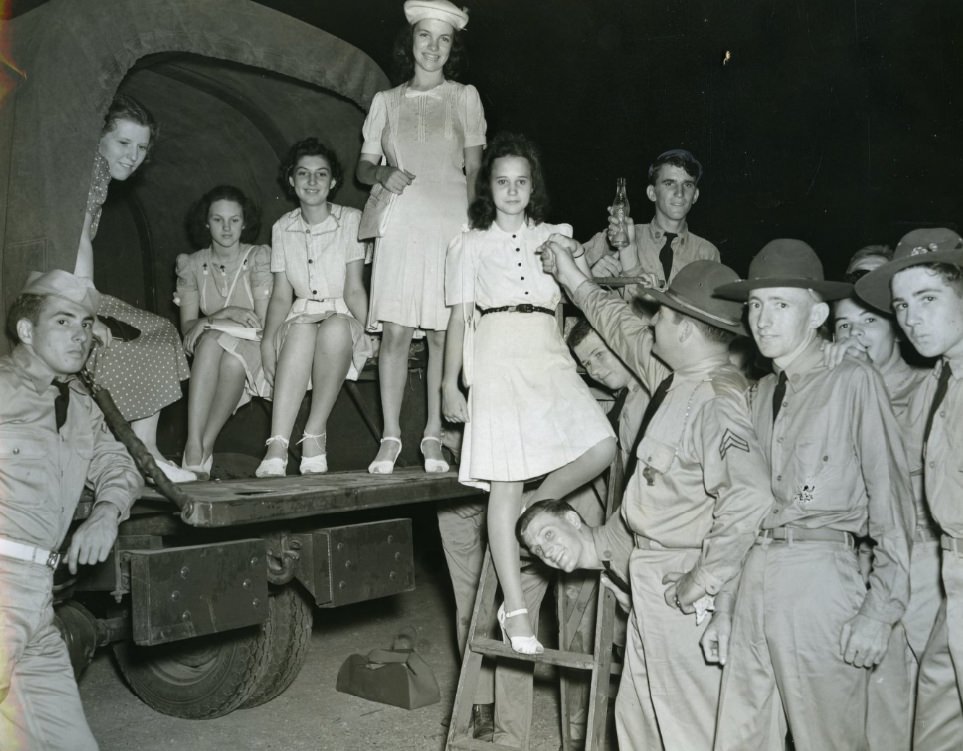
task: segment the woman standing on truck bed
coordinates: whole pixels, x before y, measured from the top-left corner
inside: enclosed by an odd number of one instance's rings
[[[190,373],[177,331],[170,321],[102,293],[94,333],[103,345],[95,349],[88,364],[98,385],[108,389],[123,416],[152,455],[159,468],[175,483],[197,479],[194,474],[167,460],[158,450],[156,437],[160,410],[181,398],[180,381],[189,377]],[[98,147],[74,274],[93,280],[94,273],[93,240],[96,234],[110,180],[127,180],[144,162],[157,135],[157,124],[150,112],[136,99],[118,94],[109,107]]]
[[[381,186],[397,195],[384,235],[376,240],[368,323],[383,330],[379,361],[379,380],[384,426],[379,452],[369,466],[369,473],[390,474],[402,449],[400,415],[407,376],[409,347],[416,329],[425,330],[428,342],[427,395],[427,421],[420,447],[427,472],[443,472],[449,470],[442,453],[440,391],[448,313],[444,298],[445,258],[448,244],[467,221],[467,210],[485,142],[486,122],[477,89],[453,81],[461,69],[462,45],[459,33],[469,21],[466,13],[446,0],[409,0],[403,5],[408,23],[396,43],[395,56],[405,84],[375,95],[363,129],[364,142],[355,174],[362,183]]]

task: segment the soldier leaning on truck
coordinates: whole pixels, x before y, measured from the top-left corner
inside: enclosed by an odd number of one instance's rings
[[[93,323],[100,296],[89,282],[61,270],[32,275],[8,313],[8,332],[16,344],[11,354],[0,357],[0,617],[0,746],[6,751],[34,749],[84,751],[98,748],[86,722],[65,643],[53,623],[53,575],[60,559],[58,551],[66,535],[85,483],[92,485],[96,500],[88,519],[76,529],[65,557],[72,574],[79,565],[105,561],[116,538],[118,526],[143,486],[129,453],[108,431],[101,411],[74,376],[83,366],[91,349]]]

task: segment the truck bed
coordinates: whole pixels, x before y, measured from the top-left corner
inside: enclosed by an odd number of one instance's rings
[[[457,472],[427,474],[420,468],[397,469],[391,475],[373,475],[363,471],[334,472],[308,477],[300,476],[187,483],[179,486],[192,500],[182,515],[183,522],[198,528],[216,528],[269,520],[274,521],[299,518],[319,514],[367,510],[408,504],[461,498],[472,499],[481,497],[483,492],[457,483]],[[149,486],[134,508],[133,514],[152,512],[165,508],[173,508],[173,504]]]

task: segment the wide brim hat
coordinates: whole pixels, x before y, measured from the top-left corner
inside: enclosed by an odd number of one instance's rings
[[[404,11],[406,19],[412,26],[422,20],[431,19],[442,21],[449,24],[455,29],[461,31],[467,26],[469,18],[466,10],[459,8],[447,0],[407,0],[404,4]]]
[[[714,261],[700,260],[688,264],[679,271],[666,290],[646,290],[646,299],[651,299],[678,312],[734,334],[743,335],[747,333],[743,321],[743,307],[740,303],[718,297],[715,293],[717,288],[739,279],[737,273],[729,267]]]
[[[878,309],[889,312],[892,304],[891,282],[894,275],[902,270],[916,265],[940,263],[950,264],[963,268],[963,238],[957,233],[947,228],[927,228],[910,231],[900,240],[893,254],[892,260],[867,274],[858,280],[855,287],[856,296]]]
[[[92,316],[96,315],[100,302],[100,295],[93,285],[90,279],[76,276],[64,270],[52,270],[47,272],[30,271],[26,284],[19,294],[31,294],[43,296],[51,295],[61,297],[79,305]]]
[[[828,301],[844,298],[852,295],[853,285],[845,282],[825,281],[822,264],[814,250],[805,242],[794,239],[776,239],[765,245],[751,261],[746,279],[719,288],[716,294],[731,299],[745,301],[752,290],[764,288],[799,288],[812,290]]]

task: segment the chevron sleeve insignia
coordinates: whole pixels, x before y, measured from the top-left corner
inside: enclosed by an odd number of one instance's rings
[[[749,453],[749,445],[747,441],[735,433],[730,429],[727,428],[722,438],[719,449],[721,459],[724,459],[729,449],[736,449]]]

